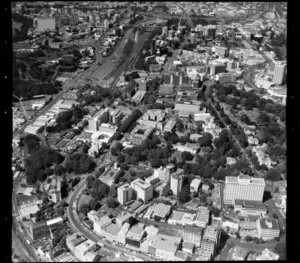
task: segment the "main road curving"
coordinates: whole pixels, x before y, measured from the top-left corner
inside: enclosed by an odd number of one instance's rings
[[[71,194],[70,201],[69,199],[68,213],[68,217],[70,222],[76,230],[82,234],[87,238],[95,242],[99,242],[103,244],[107,248],[116,252],[122,252],[126,254],[128,254],[132,256],[142,258],[143,260],[150,261],[154,261],[154,259],[150,257],[140,253],[133,253],[127,250],[122,247],[117,245],[113,245],[102,239],[97,235],[86,227],[83,224],[78,217],[77,212],[77,206],[76,208],[78,198],[85,187],[85,179],[80,182],[76,188]]]

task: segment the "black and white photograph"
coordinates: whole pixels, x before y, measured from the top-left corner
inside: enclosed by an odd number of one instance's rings
[[[3,201],[12,206],[11,239],[11,262],[18,262],[215,261],[252,261],[287,260],[286,214],[287,208],[287,137],[286,114],[287,102],[287,38],[287,2],[241,2],[65,1],[11,1],[10,8],[12,53],[10,57],[12,88],[11,100],[12,141],[8,140],[12,150],[11,164],[12,196]],[[292,209],[299,209],[296,203]]]

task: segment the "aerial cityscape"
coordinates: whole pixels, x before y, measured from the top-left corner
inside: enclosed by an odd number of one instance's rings
[[[16,262],[79,262],[138,261],[220,261],[243,260],[286,260],[286,124],[287,72],[286,50],[287,26],[287,2],[167,2],[29,1],[11,3],[13,55],[12,121],[13,125],[12,156],[12,246],[11,261]]]

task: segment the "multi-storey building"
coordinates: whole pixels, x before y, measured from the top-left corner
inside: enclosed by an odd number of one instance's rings
[[[209,221],[209,215],[210,213],[207,207],[201,206],[199,207],[198,208],[199,212],[198,212],[194,221],[194,224],[199,227],[206,227],[208,225]]]
[[[163,168],[165,167],[159,167],[161,168],[154,169],[154,174],[152,175],[154,175],[160,179],[162,181],[168,181],[170,177],[170,169],[167,168],[169,167]]]
[[[280,85],[281,83],[282,85],[286,72],[286,66],[285,64],[281,64],[277,63],[276,65],[275,63],[274,71],[273,82],[275,82],[275,83]]]
[[[143,202],[146,202],[152,199],[153,197],[153,187],[151,184],[147,183],[141,179],[139,178],[131,182],[131,186],[137,193],[137,198],[143,200]]]
[[[174,195],[177,196],[179,192],[181,192],[183,184],[183,174],[179,173],[174,173],[176,174],[171,175],[171,178],[170,187]]]
[[[203,228],[199,227],[191,226],[187,225],[184,227],[183,236],[183,241],[189,243],[191,243],[195,245],[195,247],[200,247],[201,242],[203,233]]]
[[[280,236],[280,229],[278,224],[278,220],[277,219],[267,218],[262,218],[257,220],[258,237],[264,240],[268,240],[273,239]]]
[[[123,205],[125,204],[132,199],[132,188],[129,184],[125,184],[121,186],[117,189],[117,198],[119,203]]]
[[[202,257],[206,258],[209,260],[212,258],[218,249],[219,242],[220,238],[220,233],[219,229],[213,226],[208,226],[205,230],[201,244],[199,256]]]
[[[144,224],[140,224],[135,225],[128,231],[126,235],[126,239],[127,247],[130,247],[136,249],[140,249],[141,243],[146,233],[144,229]]]
[[[168,27],[166,26],[162,28],[162,34],[163,36],[167,36],[168,34]]]
[[[258,178],[250,178],[249,176],[241,175],[237,177],[235,177],[227,176],[226,179],[224,193],[224,203],[227,204],[234,204],[234,200],[237,199],[247,200],[252,201],[262,201],[263,199],[263,195],[265,187],[265,183],[264,179]]]
[[[151,249],[152,253],[155,252],[155,257],[166,261],[172,261],[177,260],[176,254],[180,245],[183,239],[176,237],[164,235],[159,234],[156,239],[152,245],[153,249]]]
[[[265,216],[267,212],[267,208],[262,202],[258,201],[251,201],[235,199],[234,204],[234,210],[235,212],[239,211],[241,214],[242,215],[248,216],[249,215],[256,216],[260,216],[264,217]]]
[[[197,178],[196,178],[192,180],[190,187],[190,192],[194,193],[194,192],[198,193],[201,182],[201,179]]]

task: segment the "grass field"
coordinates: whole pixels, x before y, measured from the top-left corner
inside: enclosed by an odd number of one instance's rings
[[[94,198],[91,198],[93,197],[83,194],[80,199],[78,204],[79,204],[78,208],[79,207],[83,204],[89,204],[89,201]]]

